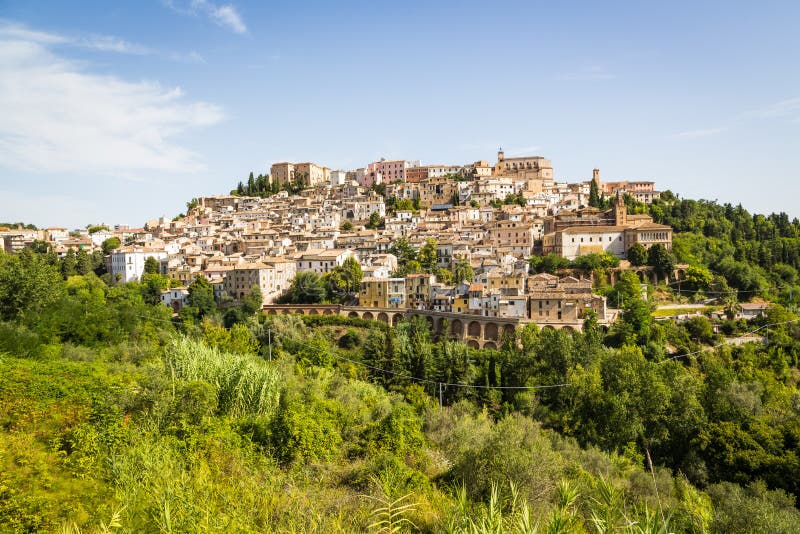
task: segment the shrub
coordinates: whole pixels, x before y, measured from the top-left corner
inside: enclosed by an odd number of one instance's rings
[[[267,416],[273,413],[279,402],[281,376],[275,367],[256,357],[222,352],[215,348],[211,348],[185,337],[175,339],[165,352],[165,362],[168,368],[176,377],[191,381],[198,380],[206,381],[216,387],[218,392],[218,410],[238,418],[249,414]]]

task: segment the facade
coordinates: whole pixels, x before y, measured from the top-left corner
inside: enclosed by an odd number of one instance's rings
[[[383,308],[406,308],[406,278],[381,278],[367,277],[362,279],[359,295],[359,305],[363,306]]]
[[[139,280],[143,274],[146,260],[150,257],[155,258],[159,262],[167,258],[167,254],[163,248],[159,249],[131,245],[122,247],[112,251],[111,255],[111,271],[112,277],[116,278],[125,283]]]
[[[274,292],[275,280],[275,269],[272,267],[260,262],[251,262],[238,265],[228,272],[224,280],[224,290],[228,295],[237,300],[241,299],[252,294],[253,288],[257,286],[262,295],[262,303],[267,303],[268,299],[267,296]]]
[[[513,176],[520,177],[526,180],[532,180],[551,181],[554,179],[552,162],[540,156],[533,156],[506,158],[502,149],[498,153],[497,162],[494,168],[494,175],[499,176]]]
[[[312,271],[320,275],[324,274],[333,270],[336,266],[341,266],[348,257],[355,256],[351,250],[343,249],[330,249],[328,250],[310,250],[303,253],[299,253],[296,259],[296,272],[307,271]]]
[[[326,167],[310,162],[298,163],[282,162],[272,164],[270,171],[270,178],[282,185],[286,183],[294,181],[296,177],[302,177],[307,186],[313,187],[327,183],[330,179],[330,170]]]

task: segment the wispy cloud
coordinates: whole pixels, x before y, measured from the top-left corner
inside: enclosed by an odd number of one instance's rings
[[[247,27],[235,6],[231,4],[223,4],[219,5],[207,0],[164,0],[165,4],[174,11],[178,13],[192,15],[202,15],[206,16],[215,23],[220,26],[236,33],[241,34],[247,33]]]
[[[159,57],[168,60],[187,63],[204,63],[202,56],[194,51],[187,53],[171,51],[161,51],[141,44],[128,41],[115,36],[101,35],[88,35],[75,37],[35,30],[22,25],[0,19],[0,39],[13,39],[45,45],[56,45],[74,47],[87,50],[134,55]]]
[[[793,122],[800,122],[800,97],[794,97],[757,109],[746,112],[741,116],[744,118],[756,119],[787,118]]]
[[[729,130],[727,127],[716,127],[714,128],[710,128],[690,130],[677,133],[671,135],[668,137],[675,139],[693,139],[713,136]]]
[[[553,79],[563,81],[581,81],[604,80],[608,80],[618,78],[615,74],[611,73],[604,64],[597,63],[593,64],[585,65],[573,70],[569,70],[555,75]]]
[[[224,119],[221,109],[209,103],[188,101],[180,88],[166,88],[155,82],[132,82],[116,77],[89,72],[85,63],[76,63],[57,54],[51,48],[64,42],[49,34],[29,30],[0,32],[0,128],[0,166],[30,171],[112,175],[132,174],[145,170],[188,172],[203,170],[204,166],[201,156],[174,142],[176,136],[184,131],[214,124]],[[119,51],[126,48],[123,43],[102,41],[95,44]]]

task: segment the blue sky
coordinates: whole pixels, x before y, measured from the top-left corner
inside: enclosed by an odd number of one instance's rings
[[[254,2],[218,0],[146,0],[111,2],[57,2],[0,0],[0,220],[22,220],[44,226],[80,227],[97,222],[138,225],[159,215],[175,216],[192,196],[226,193],[251,170],[266,173],[273,160],[313,160],[333,168],[352,169],[381,157],[419,159],[427,163],[466,163],[481,159],[494,161],[498,145],[509,155],[542,155],[552,159],[557,180],[587,180],[596,166],[604,179],[649,179],[684,196],[738,203],[755,212],[783,211],[800,218],[796,201],[800,188],[800,3],[796,2]]]

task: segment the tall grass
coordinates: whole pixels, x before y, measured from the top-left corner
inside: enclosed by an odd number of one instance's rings
[[[200,342],[184,337],[180,337],[173,340],[165,353],[165,360],[168,371],[172,373],[173,377],[188,380],[202,380],[217,386],[219,402],[218,407],[220,412],[236,417],[251,415],[260,416],[272,416],[280,401],[281,374],[274,365],[253,356],[229,353],[207,346]]]

